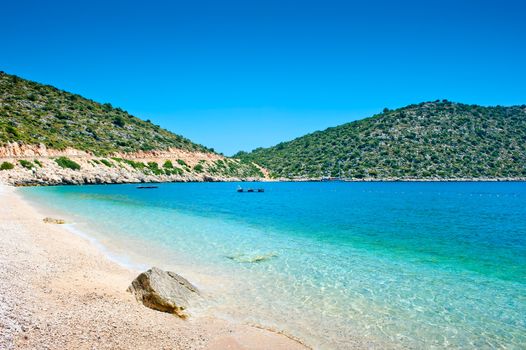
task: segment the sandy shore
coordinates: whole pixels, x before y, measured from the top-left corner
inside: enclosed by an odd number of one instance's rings
[[[303,345],[283,335],[249,326],[208,317],[194,317],[184,321],[174,316],[149,309],[139,304],[126,290],[136,273],[116,264],[108,259],[94,246],[84,239],[71,233],[59,225],[42,223],[43,215],[23,200],[13,187],[0,185],[0,281],[0,349],[306,349]]]

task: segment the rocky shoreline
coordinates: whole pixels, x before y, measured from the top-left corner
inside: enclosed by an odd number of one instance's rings
[[[11,143],[0,148],[0,182],[14,186],[53,185],[110,184],[136,183],[178,182],[258,181],[268,179],[268,171],[254,164],[245,164],[235,159],[228,158],[214,153],[193,152],[177,149],[172,149],[160,151],[145,151],[128,154],[115,154],[105,157],[95,156],[89,153],[74,149],[57,150],[49,149],[42,145],[29,146],[16,143]],[[60,159],[66,160],[66,164],[61,164]]]
[[[239,181],[261,181],[261,178],[248,178],[226,177],[217,176],[206,174],[199,174],[189,173],[181,175],[172,175],[160,174],[162,175],[149,174],[139,170],[134,169],[124,164],[115,168],[108,168],[103,165],[97,166],[90,164],[84,159],[75,159],[75,162],[82,164],[83,170],[62,169],[52,159],[38,159],[43,164],[43,168],[35,167],[31,169],[27,169],[21,166],[17,166],[13,169],[0,171],[0,183],[17,186],[42,186],[65,185],[104,184],[145,183],[176,182],[216,182]],[[6,160],[0,159],[0,163]]]
[[[262,181],[285,182],[416,182],[525,182],[526,178],[380,178],[326,180],[319,178],[307,179],[303,178],[297,179],[282,178],[270,179],[266,177],[232,177],[212,175],[208,173],[198,174],[190,172],[182,174],[154,174],[135,169],[127,164],[117,164],[113,167],[91,163],[97,158],[74,158],[76,162],[82,166],[81,170],[64,169],[57,165],[52,158],[36,158],[43,166],[36,166],[30,169],[26,168],[16,163],[21,159],[26,161],[26,158],[0,158],[0,164],[4,162],[10,162],[15,165],[13,169],[5,170],[0,170],[0,183],[17,186],[43,186],[66,185],[113,184],[140,183],[185,182],[247,182]],[[158,160],[157,163],[161,163],[165,160]]]
[[[144,151],[127,154],[115,154],[105,157],[99,157],[86,152],[74,149],[57,150],[49,149],[42,145],[29,146],[17,143],[11,143],[0,147],[0,183],[17,186],[42,186],[65,185],[179,182],[226,182],[249,181],[306,182],[332,181],[353,182],[503,182],[526,181],[526,178],[495,178],[483,177],[441,178],[437,177],[421,178],[358,178],[348,179],[326,178],[271,178],[267,169],[255,164],[245,164],[236,159],[229,158],[213,153],[193,152],[177,149],[171,149],[159,151]],[[56,162],[61,158],[77,163],[78,169],[67,168]]]

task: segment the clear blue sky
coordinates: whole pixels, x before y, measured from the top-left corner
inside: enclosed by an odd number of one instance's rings
[[[526,1],[350,1],[290,1],[258,0],[228,1],[3,1],[0,5],[0,70],[77,93],[101,102],[109,102],[141,117],[226,154],[274,144],[310,132],[368,116],[386,107],[393,108],[423,101],[447,98],[453,101],[486,105],[526,104]]]

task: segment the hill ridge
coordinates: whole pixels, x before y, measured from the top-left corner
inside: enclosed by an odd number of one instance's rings
[[[444,99],[414,104],[392,110],[387,109],[370,117],[318,131],[266,148],[257,148],[250,152],[240,152],[233,156],[249,161],[253,161],[267,168],[273,177],[298,178],[318,178],[326,176],[338,177],[341,173],[343,177],[351,179],[412,179],[441,178],[445,179],[466,178],[526,178],[526,105],[504,107],[500,106],[488,107],[451,102]]]
[[[201,145],[196,144],[181,136],[132,115],[120,108],[115,108],[109,103],[99,103],[76,94],[61,90],[53,86],[42,84],[0,71],[0,146],[13,141],[29,144],[44,144],[47,148],[62,149],[69,147],[90,152],[96,155],[106,155],[116,152],[126,152],[157,150],[172,148],[178,148],[192,151],[213,152],[213,150]]]

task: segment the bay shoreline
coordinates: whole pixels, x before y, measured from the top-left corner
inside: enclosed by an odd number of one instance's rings
[[[172,315],[151,310],[137,303],[126,288],[138,272],[112,261],[87,237],[75,234],[61,225],[45,224],[39,209],[29,204],[14,187],[0,184],[0,225],[1,278],[6,281],[0,289],[0,344],[7,349],[52,349],[56,348],[77,349],[153,349],[304,349],[308,347],[299,341],[275,331],[202,315],[183,321]],[[185,271],[175,271],[183,275]]]

